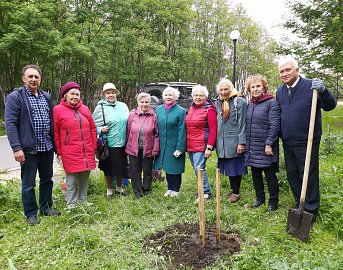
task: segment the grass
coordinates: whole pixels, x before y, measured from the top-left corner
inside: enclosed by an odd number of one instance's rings
[[[152,196],[136,200],[132,196],[123,198],[116,197],[110,202],[105,197],[105,186],[102,174],[95,171],[91,176],[89,191],[89,199],[94,205],[90,207],[79,206],[73,213],[63,210],[65,206],[64,196],[57,186],[54,189],[54,201],[56,209],[62,209],[62,217],[40,217],[41,223],[36,226],[28,226],[23,215],[20,194],[20,181],[8,181],[6,185],[0,187],[0,232],[6,235],[0,242],[0,269],[161,269],[161,265],[166,269],[169,258],[163,258],[158,255],[158,246],[156,251],[146,250],[143,246],[144,238],[173,224],[187,222],[194,223],[198,222],[197,207],[193,204],[197,183],[188,159],[186,164],[186,172],[183,176],[182,192],[178,198],[163,198],[166,184],[162,182],[154,182]],[[333,111],[323,114],[323,127],[331,122],[330,141],[324,129],[320,161],[321,195],[322,200],[319,219],[310,232],[311,242],[307,244],[299,241],[286,233],[287,211],[294,203],[286,180],[282,157],[279,177],[281,189],[280,194],[280,209],[270,214],[264,207],[254,210],[243,206],[254,201],[254,192],[250,174],[244,178],[241,191],[242,199],[236,204],[230,204],[226,202],[225,194],[229,189],[228,181],[222,175],[221,196],[221,220],[223,230],[237,231],[243,240],[241,252],[229,257],[219,258],[211,269],[339,269],[343,264],[342,254],[343,250],[343,214],[342,203],[343,191],[339,171],[343,156],[343,118],[343,105]],[[206,202],[206,223],[215,223],[215,201]],[[213,192],[214,186],[216,159],[211,157],[207,166]]]

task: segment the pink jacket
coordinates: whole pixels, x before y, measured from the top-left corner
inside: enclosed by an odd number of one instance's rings
[[[96,168],[95,158],[94,153],[96,149],[96,127],[91,114],[87,106],[83,105],[81,100],[75,107],[62,99],[59,105],[58,105],[53,108],[54,127],[54,137],[57,155],[60,155],[62,159],[64,169],[66,173],[71,173],[80,172]]]
[[[127,132],[126,153],[133,156],[138,156],[139,147],[138,143],[139,137],[139,133],[142,126],[143,128],[144,139],[143,148],[143,157],[148,157],[155,156],[159,154],[159,141],[157,123],[157,118],[156,114],[153,109],[149,108],[148,112],[143,114],[138,108],[130,112],[128,119],[127,128]]]

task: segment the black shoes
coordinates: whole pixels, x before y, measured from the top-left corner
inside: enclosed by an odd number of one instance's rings
[[[4,234],[0,234],[0,239],[4,237]]]
[[[31,225],[35,225],[39,222],[38,221],[36,216],[31,216],[27,217],[27,223]]]
[[[129,194],[129,193],[123,190],[120,192],[121,191],[116,191],[116,195],[117,194],[121,196],[128,196]]]
[[[47,211],[43,212],[40,213],[44,216],[60,216],[61,214],[61,212],[53,209],[52,208]]]
[[[278,206],[276,205],[268,205],[268,211],[272,212],[270,211],[276,211],[278,208]]]
[[[262,205],[264,205],[264,202],[257,200],[252,204],[252,208],[257,208]]]

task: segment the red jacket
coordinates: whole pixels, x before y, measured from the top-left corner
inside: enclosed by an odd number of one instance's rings
[[[62,99],[59,105],[58,105],[53,108],[54,127],[54,137],[56,149],[56,153],[62,157],[63,166],[66,173],[71,173],[80,172],[96,168],[95,158],[94,153],[96,149],[96,127],[91,114],[87,106],[83,105],[81,100],[75,107]]]
[[[185,120],[186,128],[186,133],[187,151],[192,152],[204,152],[208,144],[214,148],[216,140],[217,127],[216,111],[213,105],[210,101],[204,101],[206,102],[200,105],[196,105],[193,103],[187,115]]]
[[[142,126],[143,126],[143,157],[150,157],[155,156],[159,154],[159,141],[157,123],[157,118],[156,114],[153,109],[149,108],[148,112],[144,114],[138,109],[131,111],[128,118],[127,128],[127,132],[126,153],[133,156],[138,156],[138,145],[139,133]]]

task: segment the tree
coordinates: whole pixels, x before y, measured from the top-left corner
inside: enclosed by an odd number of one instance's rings
[[[286,46],[280,47],[278,51],[283,54],[296,54],[301,62],[302,69],[308,76],[315,77],[324,77],[331,87],[337,91],[343,92],[342,78],[343,74],[343,0],[312,0],[300,1],[290,0],[289,3],[294,14],[293,18],[285,23],[285,27],[291,29],[293,33],[297,34],[302,40],[296,43],[294,42],[290,43]]]

